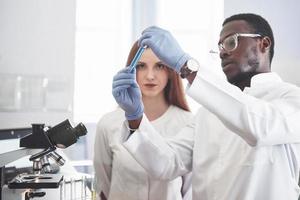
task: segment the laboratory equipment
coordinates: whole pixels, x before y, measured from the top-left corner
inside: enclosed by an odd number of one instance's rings
[[[129,66],[130,67],[130,71],[132,71],[135,67],[141,56],[144,51],[147,47],[148,46],[143,46],[139,47],[139,48],[132,61]]]
[[[46,195],[46,193],[40,189],[58,188],[62,181],[64,176],[61,174],[53,174],[57,171],[50,165],[48,158],[51,158],[58,166],[62,166],[65,162],[65,159],[56,152],[56,147],[61,148],[65,148],[77,142],[80,136],[86,135],[87,131],[84,125],[80,122],[74,129],[68,120],[66,120],[53,127],[45,127],[44,124],[32,124],[32,133],[23,137],[19,141],[19,146],[20,148],[5,152],[0,154],[1,189],[0,196],[0,200],[4,200],[2,190],[5,183],[5,165],[9,163],[25,156],[31,155],[29,160],[33,162],[32,173],[24,173],[18,174],[11,180],[6,183],[8,187],[6,191],[10,189],[15,193],[16,189],[21,189],[26,190],[23,195],[25,199],[31,199],[37,197],[42,197]]]

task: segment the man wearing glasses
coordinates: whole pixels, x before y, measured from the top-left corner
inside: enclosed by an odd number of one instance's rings
[[[271,71],[271,64],[274,53],[274,40],[271,27],[265,19],[255,14],[238,14],[225,19],[218,44],[222,68],[218,66],[226,76],[227,80],[211,69],[215,66],[201,65],[182,50],[178,43],[169,32],[157,27],[151,27],[145,30],[140,39],[140,46],[146,45],[152,49],[159,58],[189,81],[187,92],[190,96],[202,105],[194,119],[190,124],[178,133],[177,137],[166,141],[151,126],[146,116],[140,111],[131,114],[137,118],[124,123],[129,123],[132,133],[124,143],[125,147],[144,168],[154,177],[161,179],[172,179],[193,170],[193,200],[297,200],[300,190],[297,184],[299,179],[300,159],[300,88],[285,82],[275,73]],[[116,100],[124,110],[133,110],[142,104],[136,88],[136,82],[134,76],[123,74],[117,74],[114,78],[113,94]]]

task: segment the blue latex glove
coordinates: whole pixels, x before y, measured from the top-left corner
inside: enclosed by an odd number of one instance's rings
[[[143,46],[146,45],[151,48],[154,53],[155,53],[157,57],[174,70],[179,73],[181,68],[191,57],[182,50],[178,43],[175,39],[171,34],[171,33],[165,30],[158,27],[153,26],[144,30],[140,39],[139,40],[139,46]]]
[[[144,107],[142,101],[142,97],[140,89],[136,81],[136,71],[135,69],[131,72],[130,73],[129,68],[125,68],[120,71],[114,76],[113,80],[112,89],[112,93],[116,101],[119,105],[125,112],[125,116],[127,120],[134,120],[139,118],[143,115],[144,109]]]

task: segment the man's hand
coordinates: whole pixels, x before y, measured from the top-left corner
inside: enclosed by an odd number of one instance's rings
[[[165,30],[158,27],[153,26],[144,30],[140,39],[139,40],[139,46],[144,46],[146,45],[151,48],[158,58],[159,58],[167,65],[178,73],[179,73],[181,68],[191,57],[183,51],[175,39],[171,34],[171,33]]]
[[[112,93],[116,101],[119,105],[125,112],[125,116],[127,120],[134,120],[139,118],[143,115],[144,109],[144,107],[142,101],[142,97],[140,89],[136,81],[136,72],[135,68],[132,73],[131,71],[130,73],[129,68],[125,68],[120,71],[114,76],[113,80],[112,89]]]

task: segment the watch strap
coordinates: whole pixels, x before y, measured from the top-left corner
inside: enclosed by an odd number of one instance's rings
[[[193,72],[186,66],[188,65],[184,65],[180,70],[180,77],[184,79],[185,78],[190,74]]]

